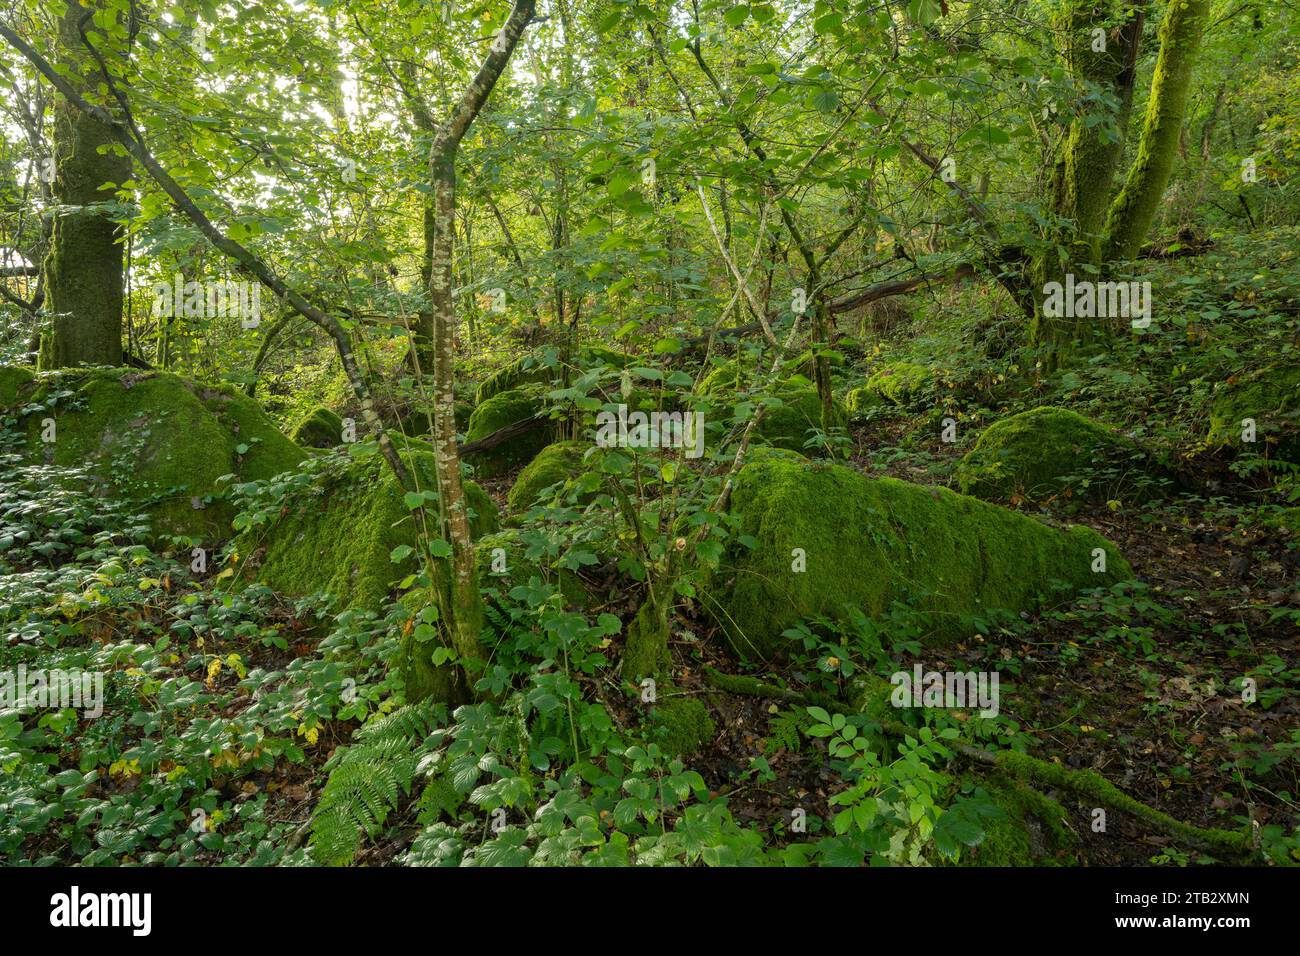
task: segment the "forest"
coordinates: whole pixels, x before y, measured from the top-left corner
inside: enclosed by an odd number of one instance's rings
[[[1300,866],[1300,18],[1291,0],[381,0],[0,0],[0,862],[9,867],[1042,867],[1279,868]]]

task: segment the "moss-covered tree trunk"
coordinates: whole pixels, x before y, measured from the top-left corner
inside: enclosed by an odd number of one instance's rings
[[[1079,113],[1073,118],[1053,160],[1050,180],[1052,211],[1062,227],[1051,236],[1054,244],[1029,265],[1033,292],[1033,339],[1053,357],[1097,334],[1095,320],[1049,315],[1044,308],[1046,284],[1064,281],[1067,273],[1089,279],[1100,264],[1102,228],[1115,176],[1123,154],[1146,4],[1115,0],[1070,0],[1058,11],[1054,25],[1063,42],[1062,58],[1066,67],[1084,95]]]
[[[1171,175],[1182,128],[1196,55],[1208,18],[1210,0],[1171,0],[1160,28],[1160,47],[1136,158],[1125,183],[1111,207],[1107,218],[1104,257],[1106,261],[1129,259],[1136,255],[1155,217],[1156,211]]]
[[[1109,331],[1098,319],[1048,315],[1044,307],[1047,283],[1062,283],[1069,272],[1079,280],[1094,280],[1108,265],[1135,257],[1149,230],[1173,168],[1196,54],[1207,19],[1209,0],[1169,0],[1159,31],[1159,51],[1135,159],[1118,194],[1111,198],[1113,183],[1123,154],[1130,115],[1145,3],[1119,0],[1069,0],[1056,20],[1065,40],[1064,60],[1081,87],[1101,95],[1074,118],[1055,159],[1051,179],[1053,210],[1063,227],[1052,236],[1055,247],[1032,262],[1029,269],[1034,305],[1032,337],[1054,365],[1072,349]]]
[[[59,368],[87,364],[120,365],[122,361],[123,247],[117,240],[118,230],[108,205],[114,198],[114,186],[130,178],[131,159],[121,153],[109,129],[97,119],[61,100],[56,106],[53,128],[53,149],[56,174],[53,192],[57,207],[49,250],[43,266],[47,309],[53,321],[42,339],[39,364],[43,368]],[[59,27],[64,65],[86,89],[94,88],[96,70],[82,43],[83,28],[104,55],[111,53],[113,42],[90,24],[91,9],[73,0]]]

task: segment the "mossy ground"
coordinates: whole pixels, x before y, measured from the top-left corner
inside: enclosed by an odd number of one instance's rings
[[[869,479],[846,467],[769,458],[747,464],[737,476],[731,510],[740,520],[740,533],[757,541],[753,548],[733,548],[717,589],[704,600],[740,655],[763,658],[781,656],[784,630],[808,614],[839,616],[850,603],[869,615],[881,615],[897,600],[921,613],[932,641],[970,634],[970,616],[983,616],[997,610],[1031,610],[1054,596],[1129,578],[1133,572],[1112,544],[1080,525],[1063,532],[1011,511],[936,487],[925,487],[888,478]],[[1094,572],[1094,548],[1105,553],[1105,571]]]

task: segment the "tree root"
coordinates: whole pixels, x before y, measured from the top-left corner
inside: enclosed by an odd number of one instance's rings
[[[1103,807],[1124,813],[1186,844],[1234,862],[1263,862],[1252,833],[1243,830],[1205,829],[1179,820],[1126,794],[1096,771],[1072,769],[1014,751],[988,751],[966,745],[959,745],[954,749],[963,759],[990,767],[1035,789],[1052,788],[1065,791]],[[707,666],[704,673],[711,684],[729,693],[778,699],[788,702],[843,710],[844,702],[828,695],[813,692],[803,693],[743,675],[730,675]],[[915,736],[918,729],[898,721],[881,721],[883,732],[894,737]]]

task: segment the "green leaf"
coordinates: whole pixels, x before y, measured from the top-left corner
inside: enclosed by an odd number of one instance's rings
[[[740,4],[732,7],[724,13],[724,20],[728,26],[734,27],[738,27],[750,16],[751,10],[750,6],[746,4]]]

